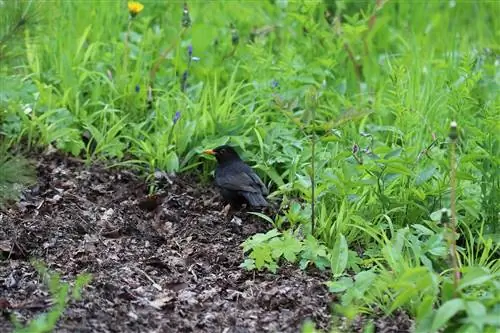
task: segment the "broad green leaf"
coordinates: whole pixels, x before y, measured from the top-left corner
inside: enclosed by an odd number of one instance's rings
[[[448,209],[440,209],[438,210],[433,212],[430,216],[431,220],[435,222],[440,223],[444,212],[446,212],[447,215],[450,216],[450,210]]]
[[[279,232],[277,229],[271,229],[271,230],[264,234],[263,233],[259,233],[254,235],[248,239],[242,244],[243,248],[243,251],[246,252],[250,250],[258,245],[263,243],[281,234]]]
[[[274,238],[269,242],[269,246],[270,246],[272,250],[273,258],[278,259],[283,255],[284,258],[290,262],[295,262],[297,254],[302,250],[302,246],[301,242],[292,235],[290,233],[286,233],[282,238]]]
[[[362,294],[363,294],[370,288],[377,277],[377,276],[374,272],[370,270],[371,271],[363,271],[357,274],[356,273],[355,279],[354,286],[357,291]]]
[[[406,288],[398,294],[394,300],[389,310],[390,313],[399,308],[410,303],[410,300],[417,295],[417,290],[409,285],[409,288]]]
[[[494,275],[490,274],[481,267],[475,267],[465,272],[459,284],[458,289],[462,290],[468,287],[481,285],[490,280],[494,278]]]
[[[329,281],[325,283],[328,287],[330,292],[333,293],[337,293],[342,292],[350,288],[352,288],[353,284],[353,282],[351,278],[347,277],[343,277],[334,281]]]
[[[422,299],[417,309],[416,319],[417,319],[418,326],[422,326],[421,325],[426,327],[424,331],[429,331],[432,323],[432,316],[434,309],[435,296],[427,295]],[[424,324],[423,323],[424,321],[428,323]]]
[[[436,166],[432,165],[431,165],[420,172],[415,179],[415,185],[418,186],[426,182],[434,176],[438,170]]]
[[[465,302],[461,299],[453,299],[444,303],[437,311],[431,327],[431,332],[438,332],[436,331],[444,327],[445,327],[449,320],[453,317],[459,312],[465,310]]]
[[[172,152],[169,153],[166,158],[166,164],[165,166],[167,171],[178,171],[179,167],[179,161],[178,157],[176,153],[172,151]]]
[[[271,251],[269,247],[260,245],[256,247],[255,247],[252,252],[251,251],[250,257],[254,259],[256,268],[259,269],[265,266],[266,262],[267,263],[273,262],[273,259],[271,255]]]
[[[434,231],[433,231],[430,229],[421,224],[414,224],[410,226],[414,228],[414,229],[420,232],[421,234],[430,236],[431,235],[435,234]]]
[[[399,157],[401,155],[402,149],[400,148],[393,150],[388,153],[386,155],[382,158],[386,160],[394,157]]]
[[[442,282],[441,287],[441,300],[444,301],[452,300],[455,295],[455,290],[453,281],[450,279],[446,279]]]
[[[387,164],[386,173],[396,173],[409,176],[413,174],[413,172],[406,166],[402,163],[395,162],[391,162]]]
[[[340,233],[338,237],[332,252],[331,255],[331,266],[332,272],[334,276],[338,276],[342,274],[345,270],[347,265],[348,255],[348,247],[347,242],[344,236]]]
[[[485,306],[485,305],[478,301],[467,301],[465,304],[465,308],[467,313],[469,317],[482,317],[486,315],[487,314],[487,310]]]

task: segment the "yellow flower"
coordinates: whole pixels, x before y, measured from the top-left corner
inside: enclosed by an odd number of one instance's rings
[[[144,9],[144,5],[142,3],[135,1],[129,1],[128,4],[128,9],[131,16],[134,17]]]

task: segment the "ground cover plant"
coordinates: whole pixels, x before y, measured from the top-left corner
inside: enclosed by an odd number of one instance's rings
[[[499,97],[499,5],[495,2],[434,1],[430,2],[380,1],[345,1],[213,1],[209,2],[7,1],[0,2],[0,142],[0,199],[19,197],[18,184],[32,183],[28,165],[17,154],[56,150],[72,159],[80,159],[88,168],[96,164],[135,172],[147,184],[145,194],[156,200],[174,174],[195,176],[196,182],[208,187],[215,162],[200,152],[230,142],[255,168],[272,193],[268,199],[277,207],[275,214],[249,213],[243,224],[268,226],[243,233],[237,270],[259,274],[298,274],[296,269],[319,274],[332,298],[330,325],[325,327],[323,314],[313,317],[323,331],[391,331],[376,319],[403,316],[412,324],[403,329],[418,332],[496,332],[500,327],[499,140],[500,120]],[[38,207],[38,199],[48,200],[46,192],[21,199]],[[12,226],[15,208],[1,208],[10,215],[0,222]],[[12,253],[17,242],[0,243],[2,252]],[[215,214],[218,206],[204,201],[205,213]],[[294,324],[265,327],[284,330],[300,329]],[[313,321],[300,328],[307,332],[315,331]],[[57,184],[58,171],[46,183]],[[50,162],[38,164],[38,174]],[[193,196],[182,187],[182,197]],[[154,220],[165,218],[155,213]],[[59,312],[68,304],[62,301]]]

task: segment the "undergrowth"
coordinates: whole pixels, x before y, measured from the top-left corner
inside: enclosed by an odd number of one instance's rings
[[[226,142],[239,147],[271,189],[270,199],[280,198],[282,214],[274,219],[261,215],[276,227],[271,231],[251,237],[242,245],[247,257],[242,268],[278,270],[285,261],[331,271],[330,291],[341,296],[336,312],[351,320],[358,315],[405,310],[415,321],[415,331],[492,332],[500,328],[499,237],[500,168],[498,74],[499,41],[498,5],[494,2],[333,1],[191,2],[151,2],[128,9],[123,1],[62,2],[6,1],[0,2],[0,48],[2,84],[0,95],[0,133],[12,148],[53,147],[91,163],[97,160],[140,170],[147,177],[159,169],[171,172],[197,172],[207,181],[214,166],[199,153]],[[450,122],[456,121],[456,128],[450,130]]]

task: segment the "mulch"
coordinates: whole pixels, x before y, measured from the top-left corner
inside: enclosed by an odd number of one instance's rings
[[[130,171],[105,168],[98,164],[88,165],[57,153],[37,155],[38,181],[15,206],[0,212],[0,332],[11,332],[14,328],[9,317],[14,316],[23,323],[51,309],[52,300],[48,288],[31,263],[32,259],[41,260],[51,271],[59,273],[63,281],[74,282],[79,273],[91,273],[92,279],[83,291],[81,301],[70,301],[54,332],[298,332],[306,320],[312,320],[319,329],[328,330],[331,322],[331,304],[336,300],[323,284],[330,278],[328,273],[312,269],[305,271],[291,265],[284,265],[274,274],[264,271],[247,271],[239,266],[244,260],[241,243],[251,235],[272,228],[264,220],[244,212],[237,213],[238,219],[228,219],[223,211],[224,207],[215,188],[208,184],[202,184],[194,176],[176,176],[160,175],[162,191],[158,197],[148,197],[146,183]],[[409,332],[411,321],[405,314],[375,320],[376,332]]]

